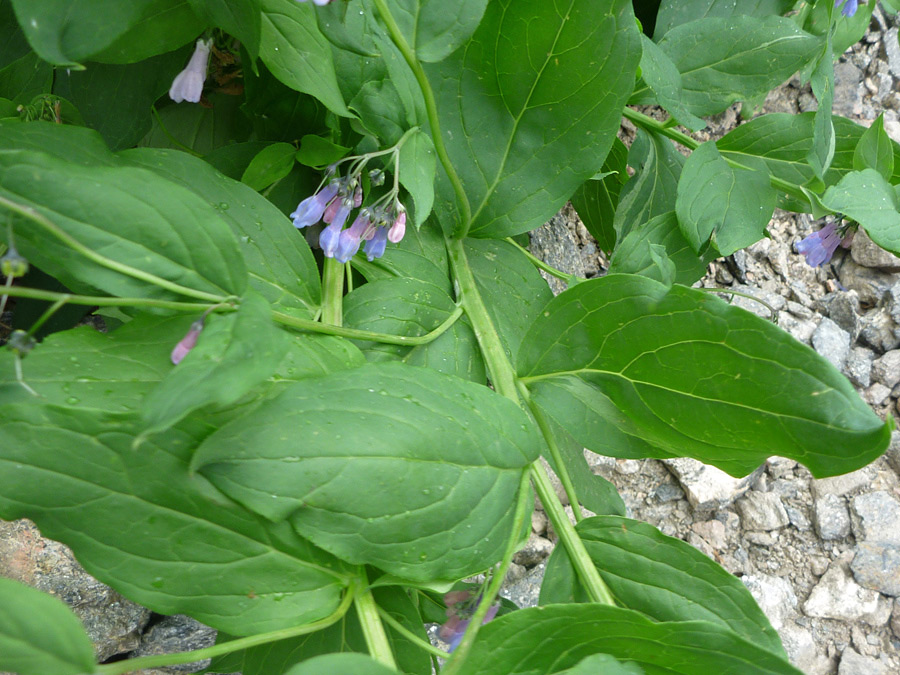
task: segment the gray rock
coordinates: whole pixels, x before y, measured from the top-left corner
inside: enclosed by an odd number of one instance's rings
[[[868,348],[857,346],[851,349],[844,366],[843,372],[854,385],[861,388],[865,388],[871,385],[871,374],[874,357],[874,352]]]
[[[531,517],[532,527],[532,531],[539,535],[546,533],[549,521],[548,518],[544,512],[539,510],[534,510]]]
[[[871,493],[860,495],[854,498],[851,503],[852,510],[856,518],[853,522],[854,533],[858,541],[896,546],[900,546],[900,503],[884,491],[876,491]]]
[[[808,675],[814,675],[832,672],[830,660],[819,652],[809,630],[790,621],[779,630],[780,637],[792,664],[802,672]]]
[[[893,608],[890,619],[890,627],[896,638],[900,638],[900,598],[896,598],[893,604]]]
[[[834,102],[833,109],[834,113],[849,117],[859,116],[862,112],[862,102],[860,92],[860,86],[862,82],[862,73],[854,64],[848,61],[839,61],[834,68]]]
[[[530,249],[533,254],[550,265],[562,271],[582,277],[586,276],[584,265],[579,254],[574,234],[570,229],[567,223],[566,208],[557,213],[548,223],[530,233]],[[566,289],[566,284],[560,280],[541,272],[555,295]]]
[[[545,564],[543,562],[533,568],[520,580],[514,584],[501,588],[500,594],[513,602],[521,608],[536,606],[539,598],[541,584],[543,580],[545,569]]]
[[[126,599],[88,574],[75,559],[70,549],[62,544],[42,537],[33,523],[25,519],[11,522],[0,521],[0,576],[14,579],[57,597],[69,605],[82,622],[94,645],[97,659],[103,661],[113,656],[131,651],[139,645],[141,632],[150,617],[150,611]]]
[[[843,286],[850,290],[855,290],[858,294],[861,305],[865,307],[873,307],[877,305],[886,291],[892,287],[900,278],[897,273],[890,273],[859,265],[850,258],[845,258],[840,270],[839,277]]]
[[[856,555],[851,564],[851,569],[856,580],[860,585],[894,597],[900,596],[900,546],[889,545],[864,541],[858,545]]]
[[[790,583],[784,578],[759,573],[751,575],[745,575],[741,580],[750,592],[776,631],[780,631],[783,626],[797,615],[798,600]]]
[[[876,381],[880,382],[889,388],[892,388],[900,382],[900,349],[895,349],[886,353],[882,356],[874,361],[872,365],[872,376]]]
[[[526,567],[531,567],[547,559],[553,549],[553,544],[547,539],[532,533],[524,547],[514,555],[513,562]]]
[[[856,621],[877,611],[879,594],[875,591],[864,588],[857,584],[839,561],[834,561],[813,589],[803,605],[803,612],[810,617],[834,619],[846,621]]]
[[[877,407],[882,405],[887,401],[891,394],[891,389],[880,383],[876,382],[863,392],[863,399],[873,407]]]
[[[838,675],[889,675],[886,666],[876,659],[861,655],[851,648],[847,647],[843,651],[838,671]]]
[[[888,271],[900,271],[900,258],[883,249],[872,241],[861,227],[854,235],[851,250],[852,259],[858,264],[867,267],[884,269]]]
[[[740,516],[743,528],[747,530],[768,531],[780,528],[789,524],[789,518],[779,497],[773,493],[763,493],[751,491],[734,504]]]
[[[874,470],[870,467],[865,467],[856,471],[823,479],[812,480],[811,487],[813,497],[817,499],[828,494],[834,494],[840,496],[845,495],[862,487],[867,486],[872,482],[875,476]]]
[[[900,475],[900,430],[894,430],[892,433],[891,442],[885,454],[887,461],[897,474]]]
[[[817,323],[813,320],[801,319],[796,318],[790,313],[782,312],[778,314],[777,323],[779,327],[787,332],[800,342],[809,343],[817,327]]]
[[[165,616],[160,622],[153,625],[142,636],[140,647],[129,655],[135,657],[190,651],[210,647],[215,643],[216,631],[185,615]],[[210,659],[202,661],[160,668],[159,673],[192,673],[209,665]]]
[[[849,512],[843,498],[831,493],[816,500],[814,506],[814,519],[816,530],[822,540],[832,540],[841,539],[849,535],[851,530],[851,524]]]
[[[889,70],[892,75],[896,78],[900,78],[900,44],[898,44],[898,27],[892,27],[884,35],[883,43]]]
[[[805,512],[803,510],[787,505],[784,507],[789,517],[790,524],[800,531],[809,531],[812,527],[811,523]]]
[[[850,349],[850,334],[827,317],[822,319],[812,337],[812,346],[818,353],[832,363],[836,368],[841,369],[848,356]]]
[[[900,344],[900,328],[885,307],[870,310],[862,317],[859,338],[860,342],[872,347],[877,353],[884,353],[897,348]]]
[[[725,526],[720,520],[709,520],[708,521],[694,522],[691,527],[693,531],[709,544],[712,549],[719,551],[725,550],[727,542]]]
[[[748,490],[757,473],[762,471],[762,467],[752,474],[740,479],[732,477],[719,469],[690,458],[662,459],[665,465],[677,478],[691,505],[698,510],[707,510],[720,508],[729,505]]]
[[[846,292],[838,292],[832,293],[822,298],[822,303],[825,307],[830,318],[850,335],[851,343],[856,339],[860,329],[860,307],[858,295],[855,291],[851,290]]]
[[[733,289],[753,297],[747,297],[736,295],[731,299],[731,304],[742,308],[764,318],[769,319],[773,318],[773,311],[777,313],[784,309],[786,305],[786,301],[784,297],[777,293],[759,288],[755,286],[741,285],[734,285]],[[757,297],[759,301],[752,299]]]

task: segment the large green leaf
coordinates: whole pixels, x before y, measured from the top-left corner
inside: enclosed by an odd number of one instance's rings
[[[890,181],[893,174],[895,161],[891,140],[883,126],[883,114],[881,114],[863,134],[854,152],[853,163],[853,169],[859,171],[869,168],[876,169],[886,181]]]
[[[580,661],[574,666],[564,671],[560,671],[560,675],[595,675],[598,673],[603,673],[603,675],[644,675],[644,670],[634,663],[623,663],[608,654],[591,654]]]
[[[818,103],[818,108],[814,114],[813,135],[813,142],[806,159],[819,179],[824,181],[825,173],[832,162],[836,145],[832,113],[835,83],[833,61],[832,36],[829,32],[810,77],[810,85]],[[828,14],[833,13],[833,5],[827,8]]]
[[[818,477],[844,473],[866,465],[885,450],[891,431],[858,396],[848,381],[825,359],[768,322],[707,293],[679,286],[668,288],[647,278],[628,275],[612,275],[586,282],[555,297],[529,331],[519,352],[518,371],[542,408],[586,447],[603,454],[617,456],[691,456],[737,475],[748,474],[770,455],[788,456],[803,463]]]
[[[395,277],[419,279],[442,289],[449,295],[452,291],[449,275],[449,264],[444,240],[436,223],[432,219],[419,229],[408,228],[405,237],[396,246],[388,246],[383,256],[371,262],[366,261],[360,256],[353,257],[352,264],[370,281]]]
[[[598,516],[579,521],[577,530],[600,574],[619,603],[657,621],[677,621],[702,620],[718,624],[733,631],[747,640],[782,657],[786,656],[778,635],[741,581],[694,547],[678,539],[666,536],[649,524],[617,516]],[[559,549],[559,554],[565,556],[565,549]]]
[[[395,277],[382,279],[363,285],[347,295],[344,301],[344,322],[349,327],[384,333],[414,337],[422,336],[435,329],[452,314],[456,307],[452,299],[439,287],[416,279]],[[366,341],[355,341],[370,361],[401,360],[412,365],[419,365],[476,382],[485,383],[485,367],[473,330],[466,319],[458,319],[450,329],[430,343],[411,347]]]
[[[30,44],[43,59],[57,66],[78,67],[80,61],[88,59],[110,63],[131,63],[173,50],[196,37],[204,28],[203,22],[193,13],[187,0],[75,0],[12,0],[16,15]]]
[[[572,667],[588,656],[601,652],[638,665],[649,675],[695,675],[702,672],[738,673],[742,675],[802,675],[787,661],[718,625],[704,621],[666,622],[654,623],[636,611],[603,605],[563,605],[523,609],[498,618],[483,627],[460,673],[464,675],[545,675]]]
[[[240,295],[247,286],[247,271],[234,237],[215,209],[191,191],[144,169],[128,167],[84,166],[31,150],[4,150],[0,152],[0,194],[23,207],[32,208],[72,239],[109,259],[191,289],[218,295]],[[99,289],[124,296],[182,298],[178,293],[134,278],[77,253],[65,242],[35,222],[15,219],[16,244],[26,258],[73,289]]]
[[[206,155],[217,149],[232,143],[246,140],[252,131],[250,123],[240,110],[241,101],[239,97],[218,92],[208,92],[204,96],[209,105],[197,105],[184,102],[177,104],[171,102],[160,108],[153,118],[151,129],[138,145],[143,146],[187,150],[200,155]]]
[[[406,204],[412,211],[409,224],[419,228],[431,213],[434,197],[434,187],[436,164],[435,150],[430,137],[422,131],[417,131],[403,144],[398,157],[400,182],[413,198],[413,204]]]
[[[23,32],[16,19],[13,7],[11,2],[0,2],[0,69],[4,68],[11,63],[24,56],[31,50]]]
[[[642,78],[653,91],[660,105],[680,123],[693,131],[698,131],[706,126],[706,122],[692,114],[682,103],[683,94],[681,73],[666,53],[655,43],[642,33],[642,42],[643,52],[641,62],[641,68]]]
[[[859,223],[874,242],[883,248],[896,254],[900,254],[900,198],[892,185],[886,181],[878,171],[872,168],[849,173],[836,185],[829,188],[822,197],[822,203],[830,209],[843,214]]]
[[[729,18],[717,17],[704,18],[681,24],[667,31],[657,45],[667,54],[681,74],[683,94],[682,103],[689,112],[700,117],[721,112],[736,101],[747,100],[765,93],[786,80],[795,72],[811,61],[820,49],[820,39],[801,30],[789,19],[771,15],[764,19],[745,15],[736,15]],[[649,89],[635,90],[635,101],[646,101]]]
[[[399,675],[398,671],[391,668],[365,654],[327,654],[299,664],[285,673],[285,675],[319,675],[326,672],[335,675]]]
[[[194,456],[194,467],[235,500],[271,520],[289,520],[306,538],[348,561],[375,565],[390,573],[413,580],[456,579],[486,568],[502,556],[523,469],[539,455],[539,442],[524,412],[517,405],[484,387],[423,368],[389,363],[376,364],[291,387],[248,417],[226,425],[207,439]]]
[[[472,210],[471,234],[481,237],[504,237],[531,230],[554,215],[579,185],[599,171],[620,123],[620,111],[632,89],[640,54],[640,41],[630,2],[623,0],[500,0],[489,3],[481,24],[470,41],[443,62],[426,69],[435,91],[449,155],[464,185]],[[448,178],[440,171],[435,207],[446,230],[455,228],[459,220],[459,211]]]
[[[261,25],[261,10],[259,0],[189,0],[189,4],[196,14],[211,25],[219,27],[225,32],[239,39],[242,47],[246,49],[252,61],[255,61],[259,53]]]
[[[0,577],[0,655],[0,668],[23,675],[77,675],[93,672],[95,664],[92,644],[78,618],[57,598],[9,579]]]
[[[246,186],[222,176],[205,162],[181,152],[143,148],[120,153],[119,157],[131,164],[146,168],[171,181],[187,187],[216,208],[219,217],[229,225],[236,239],[250,276],[249,285],[270,302],[275,310],[303,318],[312,318],[320,303],[320,279],[313,256],[303,236],[299,235],[286,217],[267,200]]]
[[[339,89],[337,76],[334,66],[331,47],[316,25],[315,10],[311,3],[300,3],[293,0],[260,0],[262,11],[260,56],[270,71],[286,85],[298,91],[312,95],[319,100],[330,110],[338,115],[351,116]]]
[[[411,47],[415,50],[416,56],[422,62],[440,61],[457,49],[472,35],[481,20],[488,2],[487,0],[459,0],[450,4],[439,0],[390,0],[388,6]]]
[[[745,15],[763,18],[773,15],[785,14],[795,4],[794,0],[662,0],[659,7],[654,34],[655,39],[658,40],[673,27],[706,17],[722,17],[727,18],[738,15]]]
[[[744,163],[750,165],[749,169],[731,167],[720,154],[714,142],[706,142],[694,151],[685,164],[678,186],[675,208],[681,231],[696,253],[703,253],[709,244],[721,255],[727,256],[760,240],[775,208],[776,194],[764,165],[760,160],[745,158]]]
[[[53,77],[53,68],[34,53],[28,53],[0,70],[0,95],[16,104],[26,105],[36,96],[43,93],[49,93]]]
[[[628,181],[627,170],[627,162],[628,148],[616,137],[601,170],[602,178],[592,178],[581,185],[571,198],[572,204],[585,226],[595,239],[602,250],[608,252],[612,251],[616,243],[616,233],[614,225],[615,214],[623,184]]]
[[[635,173],[622,188],[620,192],[613,225],[620,241],[636,228],[655,217],[675,209],[678,183],[686,158],[678,152],[671,141],[657,133],[640,130],[628,153],[628,164],[635,169]]]
[[[189,474],[187,462],[194,447],[211,429],[202,423],[173,429],[147,440],[137,452],[130,447],[138,428],[133,417],[30,403],[2,406],[4,442],[0,452],[0,518],[32,518],[46,536],[70,545],[88,572],[134,600],[162,614],[186,613],[209,625],[236,635],[254,634],[293,626],[325,617],[336,608],[349,577],[342,564],[297,536],[286,523],[272,524],[228,501],[201,477]]]

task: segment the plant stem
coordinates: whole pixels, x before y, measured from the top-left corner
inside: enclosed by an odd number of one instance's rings
[[[342,324],[342,310],[344,265],[333,258],[325,257],[322,284],[323,303],[322,308],[322,323],[339,328]]]
[[[3,293],[16,297],[30,298],[54,302],[59,301],[67,303],[91,306],[121,306],[150,307],[188,312],[208,310],[211,305],[207,303],[194,303],[162,300],[147,298],[137,298],[77,295],[16,286],[4,288]]]
[[[673,140],[683,145],[692,151],[697,149],[701,143],[676,129],[667,127],[665,122],[661,122],[625,106],[623,116],[642,128],[652,130]],[[772,186],[777,189],[803,201],[808,203],[809,199],[798,185],[789,182],[777,177],[770,175],[769,178]],[[752,168],[730,158],[722,157],[733,168],[752,170]]]
[[[519,401],[514,372],[495,327],[478,290],[474,277],[468,264],[462,240],[458,239],[447,239],[446,244],[457,290],[459,303],[464,309],[472,324],[475,334],[489,371],[491,381],[496,391],[517,402]]]
[[[493,572],[490,583],[486,589],[459,645],[442,671],[442,675],[454,675],[462,667],[469,652],[483,623],[484,619],[500,590],[519,543],[519,538],[525,527],[525,519],[528,512],[528,503],[532,495],[528,488],[529,482],[529,471],[524,471],[517,495],[516,508],[510,535],[507,540],[507,545],[502,559],[497,569]]]
[[[539,258],[535,256],[527,249],[519,244],[512,238],[506,238],[505,240],[520,250],[529,260],[534,266],[552,276],[565,282],[570,287],[587,280],[587,279],[565,272],[551,266]]]
[[[379,606],[377,607],[380,618],[394,630],[402,635],[421,649],[434,656],[446,659],[450,654],[435,647],[429,642],[423,639],[404,626],[397,620],[386,610]]]
[[[344,616],[354,598],[353,588],[348,588],[338,608],[326,618],[304,625],[238,639],[194,651],[140,657],[97,666],[93,675],[121,675],[145,669],[190,663],[272,642],[315,632],[334,624]]]
[[[463,313],[462,307],[456,307],[452,313],[435,329],[423,336],[403,336],[373,332],[369,331],[325,324],[310,320],[297,318],[280,312],[273,312],[272,315],[275,321],[291,327],[306,331],[339,336],[354,339],[406,346],[415,346],[427,344],[433,341],[449,329]]]
[[[563,461],[562,454],[559,448],[549,423],[543,411],[534,403],[526,386],[522,382],[517,382],[520,395],[527,405],[539,427],[555,464],[555,468],[571,505],[576,522],[580,521],[583,517],[575,489],[568,471]]]
[[[57,300],[44,312],[42,314],[29,329],[26,333],[30,336],[33,337],[43,324],[48,320],[67,302],[62,298]]]
[[[102,256],[80,242],[35,209],[0,196],[0,204],[39,225],[59,240],[94,263],[124,275],[146,282],[177,294],[217,303],[225,302],[227,298],[180,285],[144,271]]]
[[[368,584],[365,571],[361,568],[359,582],[362,586],[356,595],[354,603],[363,632],[369,653],[376,660],[391,668],[397,668],[392,650],[379,615],[378,608]]]
[[[435,151],[452,185],[460,212],[460,222],[454,234],[460,238],[465,237],[471,224],[471,207],[461,181],[451,161],[442,137],[435,97],[424,70],[391,13],[385,0],[373,0],[379,14],[384,22],[390,36],[412,71],[422,92]]]

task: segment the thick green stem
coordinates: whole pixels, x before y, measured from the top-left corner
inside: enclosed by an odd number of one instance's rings
[[[486,615],[498,594],[505,578],[513,557],[518,547],[520,534],[524,532],[531,493],[528,488],[529,480],[528,471],[524,471],[517,495],[516,508],[510,535],[507,540],[507,545],[499,567],[494,571],[490,581],[460,643],[445,667],[441,670],[442,675],[453,675],[460,670],[480,630]]]
[[[0,196],[0,205],[4,206],[42,227],[49,233],[72,249],[99,265],[119,273],[148,283],[181,295],[215,303],[225,302],[228,298],[183,286],[144,271],[105,257],[97,253],[77,240],[35,209]]]
[[[299,626],[234,640],[202,649],[185,652],[140,657],[97,666],[94,675],[121,675],[146,669],[190,663],[277,641],[318,631],[337,622],[346,614],[354,597],[353,589],[348,589],[337,609],[329,616],[318,621]]]
[[[461,239],[447,239],[446,243],[452,270],[458,295],[458,301],[465,311],[470,320],[489,372],[492,383],[496,391],[518,403],[518,396],[513,369],[494,325],[476,285],[475,280],[467,261],[463,243]]]
[[[342,312],[344,265],[333,258],[325,257],[322,284],[323,303],[322,308],[322,322],[331,326],[340,327],[342,323]]]
[[[354,603],[363,632],[369,653],[376,660],[391,668],[397,668],[392,650],[379,615],[378,607],[373,597],[371,589],[367,587],[368,582],[363,571],[360,581],[363,587],[357,594]]]
[[[66,303],[100,307],[107,306],[120,306],[149,307],[189,312],[206,310],[213,306],[208,303],[194,303],[141,298],[90,296],[62,293],[16,286],[1,291],[13,297],[29,298],[53,302],[62,301]],[[222,305],[223,310],[229,310],[229,305]]]
[[[452,313],[435,329],[423,336],[402,336],[329,325],[310,320],[297,318],[280,312],[272,312],[274,320],[284,325],[306,331],[339,336],[354,339],[365,340],[387,344],[391,344],[407,346],[415,346],[427,344],[433,341],[449,329],[459,318],[463,312],[462,307],[456,307]]]
[[[452,185],[460,212],[460,222],[454,235],[460,238],[465,237],[471,224],[471,207],[461,181],[451,161],[442,137],[435,97],[424,70],[391,13],[385,0],[373,0],[378,12],[384,22],[390,36],[412,71],[422,92],[433,141],[437,155]]]
[[[683,145],[692,151],[697,149],[701,143],[688,135],[673,128],[667,127],[665,122],[661,122],[627,107],[623,111],[623,116],[642,128],[649,129],[661,134]],[[770,175],[770,181],[772,186],[777,189],[805,202],[810,201],[800,186]],[[725,161],[733,168],[752,170],[752,168],[730,158],[724,157]]]

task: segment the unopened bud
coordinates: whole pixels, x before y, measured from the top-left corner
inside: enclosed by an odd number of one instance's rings
[[[10,277],[20,277],[25,275],[29,269],[29,265],[27,260],[19,254],[15,248],[12,247],[0,258],[0,272],[3,276]]]
[[[10,335],[7,343],[7,347],[22,357],[26,356],[36,345],[36,341],[34,337],[30,335],[25,331],[21,330],[15,330]]]
[[[176,345],[171,353],[171,360],[173,364],[178,365],[183,359],[193,348],[196,344],[200,333],[205,325],[202,318],[193,322],[188,332]]]
[[[385,174],[383,170],[378,168],[370,170],[369,175],[370,181],[373,186],[380,186],[384,184],[385,180]]]

